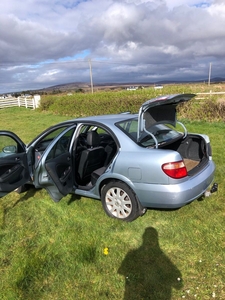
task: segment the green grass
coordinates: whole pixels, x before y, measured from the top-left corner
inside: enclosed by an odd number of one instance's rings
[[[69,195],[56,204],[50,198],[45,190],[30,190],[19,195],[14,192],[0,200],[0,289],[1,299],[13,300],[17,299],[32,300],[42,299],[46,300],[83,299],[109,299],[142,300],[153,299],[157,300],[176,299],[212,299],[214,294],[216,299],[225,299],[225,237],[224,230],[225,224],[224,191],[224,149],[225,140],[224,133],[225,127],[224,123],[191,122],[184,121],[189,131],[206,133],[210,136],[213,152],[213,157],[217,167],[215,180],[219,185],[219,191],[203,201],[197,201],[176,211],[166,211],[148,210],[145,215],[131,223],[127,223],[112,219],[106,216],[99,201]],[[0,128],[15,131],[26,143],[47,127],[65,119],[67,117],[20,108],[0,110]]]
[[[40,114],[39,110],[34,110],[23,108],[18,108],[14,108],[0,109],[0,119],[1,131],[6,129],[14,132],[22,138],[25,143],[29,142],[37,135],[47,128],[57,123],[68,119],[68,116],[62,116],[51,113],[45,111]]]

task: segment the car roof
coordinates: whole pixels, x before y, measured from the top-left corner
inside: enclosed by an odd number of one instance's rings
[[[88,122],[92,121],[93,122],[97,122],[105,124],[113,124],[120,121],[127,120],[138,117],[138,114],[125,113],[121,113],[119,114],[100,115],[99,115],[77,118],[63,122],[61,123],[83,122]]]

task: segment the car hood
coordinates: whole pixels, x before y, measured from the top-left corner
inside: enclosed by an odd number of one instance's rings
[[[177,122],[176,117],[176,107],[179,103],[188,101],[196,95],[192,94],[174,94],[172,95],[166,95],[151,99],[145,102],[141,107],[139,111],[138,122],[138,141],[142,132],[156,124],[172,124],[175,128]]]

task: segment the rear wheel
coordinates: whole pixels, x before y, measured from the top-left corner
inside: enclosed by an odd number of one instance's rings
[[[132,221],[138,217],[139,216],[138,207],[138,203],[135,195],[132,189],[124,183],[120,181],[114,181],[105,185],[102,190],[101,197],[102,204],[105,211],[108,216],[122,220],[127,221]]]

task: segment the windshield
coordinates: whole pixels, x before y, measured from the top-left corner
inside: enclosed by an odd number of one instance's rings
[[[178,132],[172,125],[160,124],[156,124],[145,129],[147,129],[152,135],[154,135],[152,136],[146,132],[142,132],[141,136],[140,134],[139,142],[137,142],[138,123],[138,119],[134,119],[130,120],[127,120],[117,123],[117,126],[138,144],[144,147],[150,147],[150,148],[155,146],[155,141],[153,137],[153,136],[157,139],[159,145],[165,144],[175,140],[183,136],[183,133]]]

